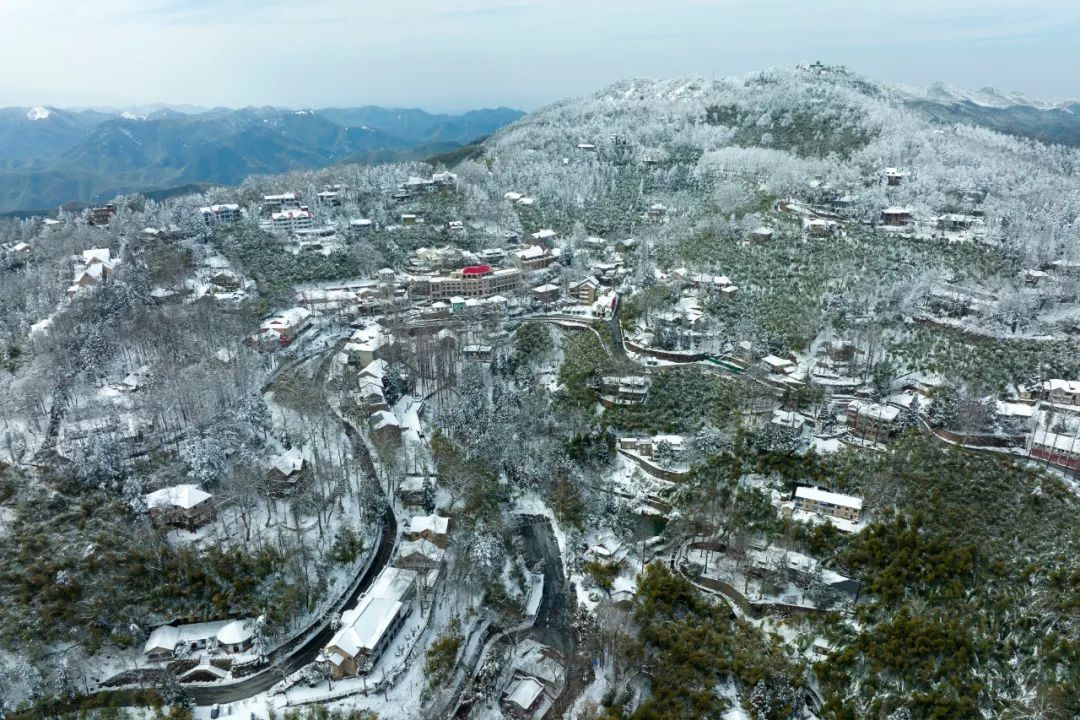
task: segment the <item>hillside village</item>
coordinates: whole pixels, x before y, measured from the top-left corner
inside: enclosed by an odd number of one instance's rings
[[[1080,713],[1080,564],[1080,192],[1077,151],[922,118],[895,89],[820,64],[726,80],[631,81],[527,115],[452,162],[339,167],[262,177],[158,203],[135,194],[58,218],[5,221],[0,235],[0,532],[0,715],[14,719],[155,705],[181,717],[538,718],[1070,718]]]

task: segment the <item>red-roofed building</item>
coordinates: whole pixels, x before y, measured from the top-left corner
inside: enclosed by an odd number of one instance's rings
[[[462,273],[464,277],[477,277],[487,275],[493,273],[493,268],[489,265],[484,264],[482,265],[471,266],[463,268]]]

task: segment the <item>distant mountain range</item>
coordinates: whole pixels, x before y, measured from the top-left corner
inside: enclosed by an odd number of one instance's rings
[[[393,109],[374,106],[293,111],[277,108],[215,109],[193,112],[164,107],[142,114],[133,111],[69,110],[41,107],[0,108],[0,212],[54,208],[67,202],[97,202],[123,192],[145,191],[166,192],[174,187],[238,183],[251,174],[270,174],[347,162],[371,163],[410,160],[453,151],[520,118],[525,113],[507,108],[477,110],[458,115],[432,114],[416,109]]]
[[[922,112],[932,120],[952,124],[960,123],[985,127],[1003,133],[1035,139],[1044,142],[1080,147],[1080,99],[1054,103],[1032,100],[1019,93],[1002,92],[992,88],[985,88],[975,91],[962,91],[939,82],[922,89],[902,89],[906,104]]]

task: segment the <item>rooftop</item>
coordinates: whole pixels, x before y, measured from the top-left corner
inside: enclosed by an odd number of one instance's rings
[[[200,489],[196,484],[184,484],[164,488],[150,493],[144,496],[149,509],[165,507],[178,507],[184,509],[191,509],[212,497],[212,495]]]
[[[516,705],[521,708],[526,710],[531,708],[544,690],[544,685],[535,678],[529,676],[516,678],[508,688],[507,695],[507,701]]]
[[[863,499],[856,497],[827,491],[814,487],[801,486],[796,489],[795,494],[796,498],[809,500],[817,502],[826,503],[837,506],[850,508],[861,511],[863,504]]]
[[[425,532],[430,532],[441,535],[447,534],[449,526],[449,518],[433,514],[425,516],[415,516],[410,520],[409,532],[413,534]]]

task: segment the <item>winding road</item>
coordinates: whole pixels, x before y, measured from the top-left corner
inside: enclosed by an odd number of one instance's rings
[[[285,654],[286,659],[276,667],[272,664],[247,678],[228,684],[184,686],[199,706],[241,701],[268,690],[287,675],[314,661],[335,633],[331,625],[332,612],[324,616],[311,627],[322,627],[299,646],[283,647],[278,651]],[[355,603],[359,597],[372,583],[389,561],[393,553],[397,536],[397,523],[393,511],[388,507],[382,519],[378,549],[373,560],[359,579],[353,591],[334,610],[338,612]]]
[[[298,646],[282,646],[278,651],[284,659],[272,656],[270,665],[256,673],[234,683],[209,685],[191,685],[186,688],[197,704],[203,706],[219,703],[238,702],[270,689],[286,676],[313,662],[335,633],[330,623],[334,615],[341,612],[357,602],[358,598],[367,590],[389,562],[393,554],[398,534],[397,520],[391,504],[389,502],[380,521],[381,528],[374,557],[354,583],[352,591],[336,604],[333,612],[327,613],[310,626],[302,635],[308,639]],[[344,430],[352,445],[354,455],[359,459],[370,478],[377,478],[376,470],[368,449],[353,426],[338,414]],[[331,352],[326,356],[315,374],[316,380],[324,379]]]

